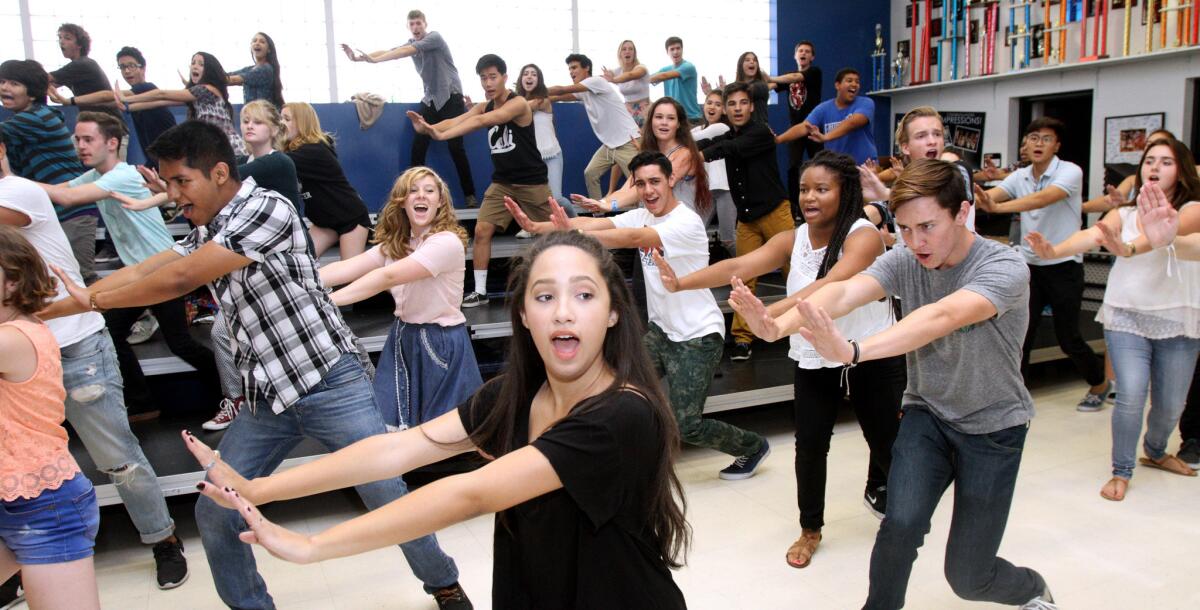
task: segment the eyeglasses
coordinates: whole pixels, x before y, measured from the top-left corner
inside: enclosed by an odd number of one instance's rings
[[[118,65],[121,71],[140,69],[143,65],[135,63],[123,63]]]
[[[1055,142],[1055,136],[1051,135],[1046,135],[1040,136],[1035,134],[1031,134],[1026,137],[1026,141],[1030,143],[1037,144],[1037,143],[1046,144],[1051,144]]]

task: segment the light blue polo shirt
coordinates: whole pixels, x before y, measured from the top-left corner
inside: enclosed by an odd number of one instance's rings
[[[118,255],[124,265],[134,265],[158,253],[171,248],[174,242],[157,208],[138,211],[128,210],[115,198],[107,197],[96,202],[106,227],[110,235]],[[67,183],[74,187],[93,183],[104,191],[120,193],[136,199],[145,199],[152,195],[145,185],[141,176],[133,166],[121,161],[112,170],[102,175],[94,168]]]
[[[1082,255],[1046,260],[1037,257],[1024,239],[1034,230],[1040,233],[1052,244],[1058,244],[1070,237],[1082,228],[1082,184],[1083,174],[1081,168],[1075,164],[1055,156],[1040,179],[1034,179],[1032,165],[1017,170],[1004,179],[999,186],[1013,199],[1030,195],[1055,185],[1067,193],[1066,197],[1040,209],[1020,212],[1020,249],[1028,264],[1038,266],[1052,265],[1070,261],[1082,262]]]

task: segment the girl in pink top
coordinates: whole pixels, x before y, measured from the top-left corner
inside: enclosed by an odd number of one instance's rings
[[[375,247],[358,256],[320,268],[321,279],[327,286],[344,286],[331,295],[338,306],[359,302],[384,290],[390,290],[396,304],[395,319],[382,351],[373,385],[377,403],[390,430],[414,427],[451,410],[468,398],[483,384],[461,309],[466,256],[467,233],[456,221],[448,186],[433,170],[421,166],[410,168],[397,179],[376,225]]]
[[[95,492],[68,450],[68,436],[63,426],[66,394],[62,382],[61,356],[54,335],[35,315],[57,294],[44,262],[16,228],[0,225],[0,581],[7,580],[20,569],[30,608],[99,609],[99,603],[92,558],[99,519]]]

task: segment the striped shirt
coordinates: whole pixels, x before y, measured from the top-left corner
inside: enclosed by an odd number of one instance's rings
[[[359,353],[353,336],[319,278],[316,262],[309,251],[305,227],[292,204],[278,193],[257,186],[252,177],[246,179],[236,195],[207,226],[196,228],[172,248],[184,257],[210,241],[253,262],[213,281],[212,287],[228,322],[236,362],[243,377],[246,401],[252,407],[260,401],[270,404],[274,413],[282,413],[313,389],[344,353]]]
[[[87,169],[78,161],[71,134],[59,110],[35,102],[29,109],[14,114],[11,118],[0,125],[11,169],[18,176],[41,183],[60,184],[82,175]],[[83,214],[98,215],[95,204],[70,207],[63,207],[55,204],[54,209],[60,222]]]

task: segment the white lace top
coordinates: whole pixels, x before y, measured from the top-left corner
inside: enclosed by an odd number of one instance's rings
[[[1163,247],[1145,254],[1117,258],[1110,273],[1102,306],[1096,318],[1108,330],[1130,333],[1150,339],[1163,339],[1180,336],[1200,339],[1200,262],[1178,260]],[[1121,240],[1130,242],[1141,235],[1135,206],[1125,206],[1118,210],[1122,223]],[[1200,203],[1191,201],[1181,210]]]

